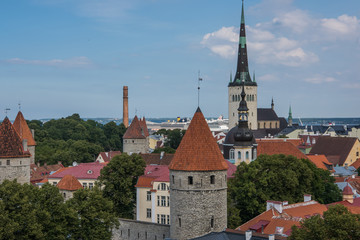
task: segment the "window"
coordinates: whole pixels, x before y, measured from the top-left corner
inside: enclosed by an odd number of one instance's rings
[[[64,191],[63,196],[65,199],[66,197],[66,193]]]
[[[161,215],[157,214],[157,223],[160,223],[160,216]]]
[[[167,224],[170,225],[170,217],[171,216],[167,215]]]
[[[270,121],[270,128],[272,128],[272,123]]]
[[[134,140],[132,140],[132,143],[134,143]]]
[[[149,191],[147,191],[147,201],[151,201],[151,192]]]
[[[173,176],[172,174],[172,183],[175,184],[174,174]]]
[[[160,206],[160,196],[157,196],[157,206]]]
[[[258,127],[260,130],[260,123],[258,123]]]
[[[246,159],[249,159],[249,153],[250,152],[246,151]]]
[[[178,220],[179,222],[179,227],[181,227],[181,218],[179,216]]]
[[[356,152],[356,156],[359,156],[359,152]],[[0,165],[1,165],[1,164],[0,163]]]
[[[128,237],[130,237],[130,229],[128,229]]]
[[[89,183],[89,189],[93,189],[93,183]]]
[[[83,183],[83,188],[87,188],[87,183]]]
[[[145,239],[147,239],[147,231],[145,231]]]
[[[211,175],[210,178],[210,184],[215,184],[215,175]]]
[[[165,196],[161,196],[161,206],[164,206],[162,207],[166,206],[166,197]]]
[[[238,151],[238,159],[241,159],[241,151]]]
[[[53,182],[53,185],[56,186],[57,184],[57,182]]]
[[[234,96],[233,94],[232,96],[232,101],[234,102],[235,101]]]
[[[188,184],[191,185],[193,184],[193,178],[194,177],[190,176],[188,178]]]
[[[10,165],[10,160],[7,160],[6,163],[6,165]]]
[[[212,229],[214,226],[214,217],[212,215],[210,223]]]
[[[161,214],[161,224],[166,224],[166,215],[165,214]]]
[[[235,153],[234,155],[234,149],[231,149],[230,152],[229,156],[230,154],[229,158],[231,159],[235,159],[235,155],[234,157]]]
[[[165,183],[161,183],[160,186],[161,190],[163,191],[168,190],[167,187]]]
[[[2,161],[0,159],[0,167],[2,165]]]
[[[20,161],[20,165],[22,165],[22,161]]]
[[[168,197],[167,195],[167,205],[169,208],[170,199],[169,195]]]
[[[147,218],[151,218],[151,210],[152,209],[148,208],[146,210],[146,216]]]

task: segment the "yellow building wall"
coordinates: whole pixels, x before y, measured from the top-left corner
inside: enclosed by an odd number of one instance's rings
[[[353,163],[359,158],[360,158],[360,143],[359,139],[357,139],[347,158],[344,163],[344,165],[347,164],[349,166]]]

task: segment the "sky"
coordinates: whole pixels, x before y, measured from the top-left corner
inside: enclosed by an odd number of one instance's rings
[[[122,118],[122,87],[129,86],[129,114],[131,118],[135,115],[148,117],[192,117],[197,107],[198,71],[203,80],[200,84],[200,107],[206,117],[228,116],[228,84],[231,73],[235,73],[241,10],[241,0],[213,1],[199,0],[1,0],[0,5],[0,119],[5,118],[5,108],[11,108],[7,113],[10,119],[14,119],[21,103],[21,110],[27,119],[58,118],[77,113],[83,118],[102,117]],[[250,73],[255,72],[258,89],[258,107],[269,107],[273,97],[277,115],[287,117],[290,104],[294,117],[360,117],[360,4],[360,0],[245,0],[245,19]]]

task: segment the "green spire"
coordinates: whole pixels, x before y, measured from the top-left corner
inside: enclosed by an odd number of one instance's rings
[[[239,31],[245,31],[245,24],[244,7],[244,0],[242,0],[242,5],[241,22],[241,30]],[[243,36],[242,35],[240,32],[239,43],[239,44],[241,48],[245,48],[246,42],[245,32]]]
[[[245,24],[244,9],[244,0],[242,0],[242,11],[241,20],[241,24]]]
[[[232,82],[232,70],[230,73],[230,82]]]
[[[289,114],[288,119],[290,120],[291,119],[292,121],[292,115],[291,104],[289,107]]]
[[[253,82],[256,82],[255,77],[255,71],[254,69],[253,76]]]

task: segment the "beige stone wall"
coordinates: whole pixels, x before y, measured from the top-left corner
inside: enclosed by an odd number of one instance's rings
[[[349,137],[358,137],[356,138],[360,139],[360,128],[352,128],[350,132],[349,133]]]
[[[28,149],[31,155],[30,159],[30,163],[33,164],[35,163],[35,146],[28,146]]]
[[[359,157],[360,159],[360,143],[358,139],[357,139],[347,158],[344,163],[345,164],[343,165],[348,164],[348,167],[349,166],[355,162]]]
[[[30,158],[0,158],[0,183],[2,183],[5,179],[12,180],[17,179],[17,182],[22,184],[26,183],[30,183]]]
[[[72,198],[75,191],[61,190],[60,191],[61,195],[63,196],[65,201],[66,201]]]
[[[145,139],[124,139],[123,142],[123,152],[128,153],[126,154],[137,153],[148,153],[149,145],[149,139],[147,138]]]
[[[228,100],[229,122],[229,129],[233,128],[237,123],[238,121],[238,113],[237,109],[239,105],[241,99],[240,94],[241,94],[242,88],[241,86],[235,86],[231,87],[228,87]],[[245,86],[245,91],[246,95],[251,96],[253,96],[254,100],[254,101],[247,100],[247,105],[249,109],[249,128],[254,130],[258,128],[257,121],[257,86]],[[240,98],[238,101],[233,101],[233,96],[237,94]]]
[[[275,129],[280,127],[280,122],[278,121],[258,121],[258,129]]]
[[[94,187],[97,180],[98,179],[78,179],[78,180],[84,188],[85,187],[90,188]],[[56,185],[58,184],[61,179],[62,178],[50,178],[49,176],[48,180],[49,184]]]
[[[152,200],[148,201],[147,198],[147,192],[151,190],[151,188],[137,188],[137,204],[136,209],[137,207],[137,214],[136,219],[140,221],[151,222],[152,222],[152,218],[147,218],[147,209],[152,209]]]

